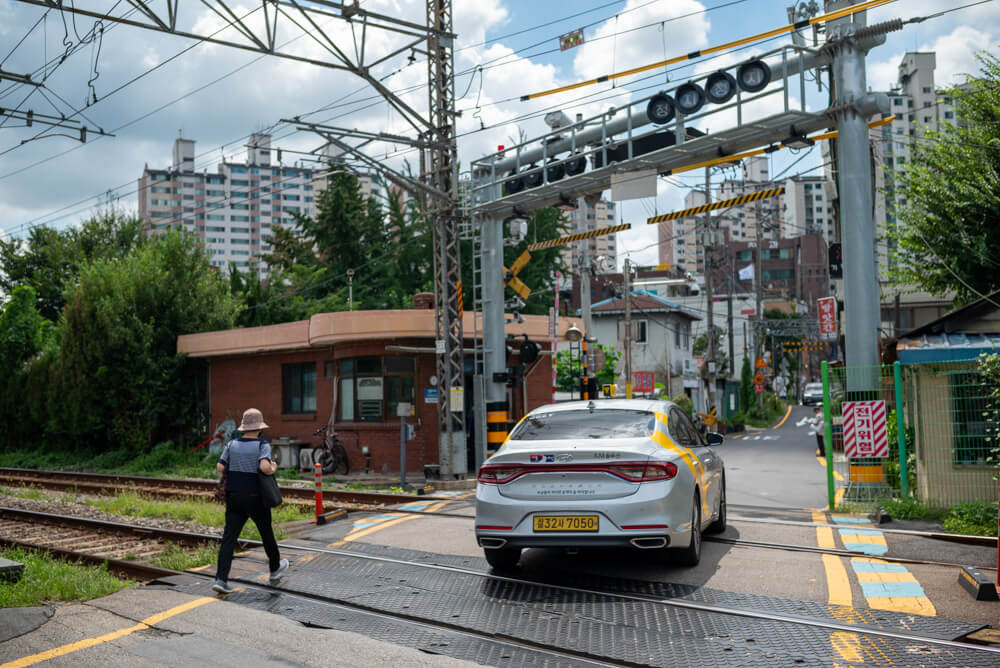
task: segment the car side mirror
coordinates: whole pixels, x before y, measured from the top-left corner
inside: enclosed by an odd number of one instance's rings
[[[706,441],[709,446],[718,446],[723,444],[724,440],[723,435],[715,432],[709,432],[706,436]]]

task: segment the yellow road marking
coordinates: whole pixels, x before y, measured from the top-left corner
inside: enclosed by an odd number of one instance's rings
[[[866,599],[870,608],[877,609],[928,616],[936,616],[936,610],[932,603],[925,597],[871,597]]]
[[[790,415],[792,411],[792,407],[793,406],[789,405],[784,416],[772,429],[777,429],[783,425]]]
[[[835,555],[823,554],[822,559],[826,576],[828,592],[828,602],[832,604],[850,606],[852,605],[852,594],[847,572],[841,559]],[[817,543],[820,548],[827,549],[836,549],[836,544],[832,527],[817,527]],[[827,524],[827,520],[824,512],[812,512],[813,523]]]
[[[847,489],[843,487],[835,491],[835,505],[840,506],[843,500],[846,490]]]
[[[343,545],[347,542],[353,541],[387,527],[422,517],[422,514],[410,514],[386,521],[359,531],[352,531],[341,540],[331,544],[327,547],[334,547]],[[437,503],[428,507],[426,512],[431,512],[440,509],[453,501],[449,499]]]
[[[864,656],[862,652],[860,640],[857,634],[846,632],[835,632],[830,635],[831,643],[835,651],[839,654],[841,658],[847,661],[860,663],[864,663]]]
[[[211,597],[202,597],[151,616],[132,626],[112,632],[93,638],[89,638],[2,664],[0,664],[0,668],[20,668],[61,656],[118,639],[138,631],[145,630],[171,617],[219,599]]]
[[[817,460],[821,467],[825,468],[827,467],[826,458],[823,456],[817,456]],[[843,481],[844,479],[842,475],[838,471],[834,470],[833,473],[833,477],[838,481]]]

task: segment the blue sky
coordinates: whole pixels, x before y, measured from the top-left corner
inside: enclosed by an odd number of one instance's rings
[[[221,156],[243,158],[246,134],[271,127],[276,144],[290,150],[313,150],[319,141],[278,123],[279,119],[326,108],[309,119],[362,128],[403,132],[400,117],[376,101],[363,101],[372,93],[348,74],[215,46],[197,46],[180,55],[190,41],[122,26],[107,29],[99,53],[92,43],[70,57],[47,79],[52,105],[36,92],[23,105],[43,114],[77,107],[96,92],[99,102],[84,110],[89,124],[115,131],[116,137],[90,141],[86,145],[58,136],[21,143],[39,130],[0,126],[0,227],[4,236],[17,235],[27,226],[45,223],[62,228],[90,214],[109,190],[125,208],[135,208],[135,184],[145,165],[162,168],[169,164],[172,142],[179,132],[196,141],[197,168],[213,171]],[[457,88],[463,115],[459,122],[461,160],[465,164],[515,137],[520,129],[532,137],[545,131],[541,119],[522,117],[554,103],[569,113],[592,114],[653,92],[648,86],[667,85],[666,76],[612,89],[609,84],[525,104],[516,97],[724,42],[787,24],[786,8],[793,0],[654,0],[555,2],[519,0],[455,0],[455,23],[459,38],[456,56]],[[879,91],[891,85],[900,56],[910,50],[938,50],[938,85],[975,70],[974,52],[978,47],[996,51],[1000,38],[1000,3],[996,0],[904,28],[868,56],[869,85]],[[54,10],[18,47],[14,48],[46,10],[11,0],[0,0],[0,54],[5,72],[33,72],[62,48],[65,28]],[[646,215],[679,207],[686,189],[662,182],[657,198],[623,204],[623,219],[642,229]],[[956,5],[938,0],[901,0],[870,12],[869,22],[928,15]],[[407,68],[404,56],[377,69],[393,90],[419,85],[427,75],[422,62]],[[656,262],[655,235],[651,228],[634,230],[619,236],[620,245],[639,263]],[[417,0],[365,0],[362,6],[420,21],[425,3]],[[713,63],[694,62],[670,73],[671,82],[774,46],[770,44],[721,57]],[[557,35],[585,26],[586,45],[563,53],[557,50]],[[187,3],[190,19],[206,30],[217,25],[202,4]],[[29,91],[1,85],[0,107],[16,107]],[[421,88],[406,97],[415,105],[426,106],[426,93]],[[795,167],[795,171],[819,164],[818,149]],[[775,154],[772,171],[779,171],[790,163],[790,156]],[[405,152],[388,147],[382,154],[398,164]],[[94,21],[78,18],[75,32],[84,35]],[[106,9],[116,3],[104,0],[86,6]],[[824,104],[813,86],[809,104]],[[116,93],[114,89],[142,74],[140,79]],[[89,86],[94,58],[99,75]],[[389,42],[373,38],[373,51]],[[66,33],[73,42],[73,25],[67,22]],[[300,40],[296,47],[318,53]]]

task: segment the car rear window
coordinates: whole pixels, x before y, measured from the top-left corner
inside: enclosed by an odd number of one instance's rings
[[[649,411],[614,409],[601,409],[593,411],[580,410],[537,413],[532,415],[518,425],[511,435],[510,439],[527,441],[538,440],[605,439],[645,437],[651,436],[655,430],[655,415]]]
[[[805,386],[805,390],[810,391],[822,391],[822,383],[810,383]]]

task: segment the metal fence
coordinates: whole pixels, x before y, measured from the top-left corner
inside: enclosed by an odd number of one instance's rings
[[[965,502],[997,500],[996,467],[989,460],[991,451],[1000,445],[989,438],[987,424],[1000,418],[989,396],[989,388],[974,361],[851,367],[823,364],[825,442],[829,499],[831,509],[845,502],[869,501],[881,498],[917,498],[929,505],[945,507]]]

